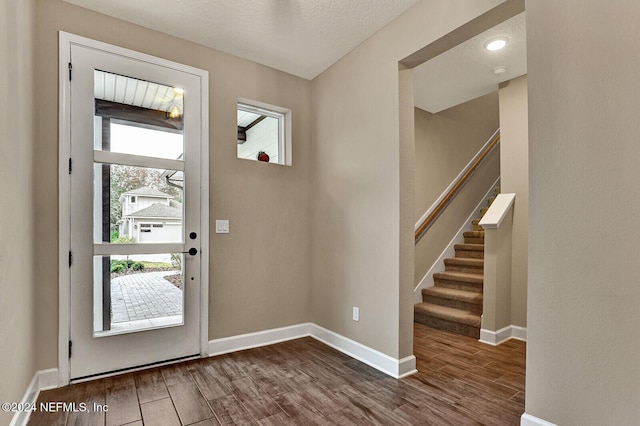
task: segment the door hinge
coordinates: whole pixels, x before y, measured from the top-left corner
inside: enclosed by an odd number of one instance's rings
[[[73,80],[72,79],[72,63],[70,62],[68,63],[69,77],[69,81]]]
[[[71,358],[72,354],[72,341],[69,341],[68,348],[68,355],[69,359]]]
[[[72,253],[73,252],[69,251],[69,267],[73,266],[72,265],[73,258],[72,257]]]
[[[72,160],[73,159],[69,158],[68,163],[68,173],[71,174],[72,172]]]

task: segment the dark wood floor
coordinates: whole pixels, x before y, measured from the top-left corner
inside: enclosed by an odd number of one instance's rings
[[[525,343],[513,340],[496,347],[481,344],[474,339],[435,330],[420,324],[415,324],[415,353],[420,373],[402,380],[395,380],[309,337],[256,349],[78,384],[43,392],[38,401],[58,401],[84,403],[92,411],[94,403],[108,406],[108,412],[83,412],[33,413],[28,425],[126,425],[137,426],[245,424],[284,425],[394,425],[462,425],[475,424],[498,425],[518,425],[524,406]]]

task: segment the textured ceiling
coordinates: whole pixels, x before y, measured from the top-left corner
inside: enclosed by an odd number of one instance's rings
[[[308,79],[315,77],[419,0],[134,0],[64,0],[74,4],[127,21],[204,45]]]
[[[414,69],[414,100],[416,106],[428,112],[435,113],[499,89],[498,84],[527,73],[526,54],[526,33],[525,12],[524,12],[476,36]],[[486,41],[499,36],[506,36],[511,40],[504,49],[494,52],[487,51],[484,47]],[[506,66],[506,72],[498,76],[493,74],[493,69],[499,66]]]

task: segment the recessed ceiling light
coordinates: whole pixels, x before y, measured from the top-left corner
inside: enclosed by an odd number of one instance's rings
[[[494,75],[498,76],[506,73],[507,68],[504,66],[496,66],[493,71]]]
[[[505,47],[507,44],[509,40],[505,37],[498,37],[500,38],[496,38],[492,39],[485,43],[484,47],[488,50],[491,51],[496,51],[501,49]]]

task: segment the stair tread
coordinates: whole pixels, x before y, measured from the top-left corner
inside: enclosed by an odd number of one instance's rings
[[[448,258],[444,259],[445,265],[460,265],[471,266],[484,267],[484,259],[455,257],[453,258]]]
[[[460,249],[464,250],[473,251],[484,251],[484,244],[478,244],[466,243],[464,244],[456,244],[455,243],[454,248],[460,250]]]
[[[464,290],[454,289],[443,287],[438,287],[434,286],[422,290],[423,295],[427,295],[437,297],[455,300],[471,303],[477,304],[481,304],[483,301],[483,297],[482,293]]]
[[[434,278],[437,278],[454,281],[459,281],[479,284],[483,284],[483,274],[477,274],[461,272],[453,271],[447,271],[443,272],[434,273]]]
[[[471,312],[454,308],[432,304],[425,302],[415,304],[414,310],[416,312],[442,319],[479,328],[481,324],[480,314],[475,314]]]
[[[429,326],[463,335],[479,338],[483,306],[484,254],[485,230],[479,223],[481,219],[474,219],[472,222],[473,230],[463,231],[464,243],[455,244],[454,248],[456,252],[455,257],[444,259],[445,271],[433,274],[434,286],[420,290],[424,301],[415,305],[414,310],[414,320]],[[483,207],[482,214],[487,211],[489,207]]]

